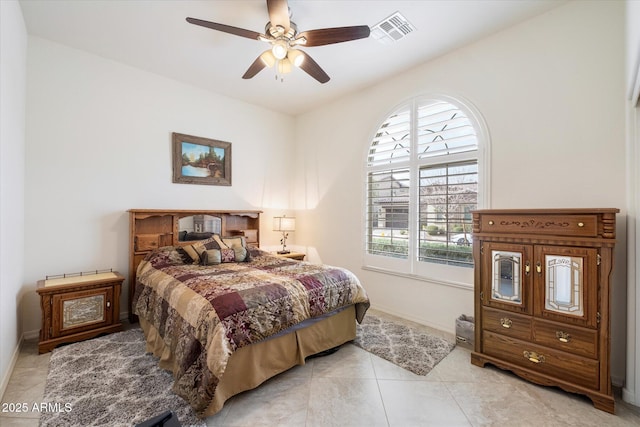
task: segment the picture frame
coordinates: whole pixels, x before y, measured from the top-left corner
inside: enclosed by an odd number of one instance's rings
[[[173,183],[227,186],[231,186],[231,143],[217,140],[173,132],[172,136],[173,156]]]

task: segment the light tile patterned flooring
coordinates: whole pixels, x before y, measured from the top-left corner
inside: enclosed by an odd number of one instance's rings
[[[509,373],[490,367],[480,368],[470,364],[470,351],[458,346],[426,376],[417,376],[351,344],[346,344],[337,352],[329,356],[308,360],[306,365],[296,367],[268,381],[256,389],[236,396],[229,400],[222,411],[206,420],[208,426],[397,426],[401,427],[426,426],[640,426],[640,409],[616,399],[616,416],[596,410],[588,399],[552,388],[533,385]],[[42,401],[50,353],[38,356],[36,341],[28,341],[24,345],[1,403],[27,403],[29,408]],[[0,426],[38,426],[39,413],[30,411],[26,413],[0,413]]]

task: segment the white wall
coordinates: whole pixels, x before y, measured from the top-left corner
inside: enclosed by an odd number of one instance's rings
[[[369,141],[380,121],[400,102],[419,93],[443,93],[468,99],[483,115],[492,138],[491,207],[620,207],[614,279],[613,362],[614,381],[624,376],[625,296],[625,266],[624,91],[623,2],[573,2],[416,68],[367,90],[294,119],[34,37],[29,37],[25,193],[25,273],[2,269],[1,302],[10,301],[3,292],[12,292],[21,302],[25,332],[37,333],[40,318],[34,283],[48,274],[111,267],[127,274],[128,223],[127,208],[263,208],[263,229],[270,230],[270,214],[286,211],[292,201],[298,218],[294,247],[307,250],[313,260],[344,266],[357,273],[378,308],[452,332],[455,316],[473,313],[472,290],[362,270],[364,162]],[[190,186],[171,183],[170,133],[174,131],[233,142],[233,187]],[[10,340],[17,328],[15,315],[5,316],[5,307],[16,312],[13,301],[2,307],[0,332]],[[5,18],[6,2],[2,2],[2,39],[7,41],[5,20],[20,22],[17,46],[25,39],[23,19]],[[5,287],[5,274],[23,279],[21,289]],[[20,149],[19,116],[11,136],[13,149]],[[280,236],[263,233],[263,244],[275,244]],[[2,150],[5,150],[5,114],[20,114],[3,109]],[[6,51],[2,45],[2,72],[4,85]],[[298,168],[293,180],[288,173],[295,159]],[[21,244],[6,241],[3,227],[2,248]],[[10,104],[19,106],[25,102],[18,95]],[[0,369],[4,366],[6,351],[2,345]],[[1,212],[4,220],[6,206],[3,192]],[[289,182],[295,182],[293,196],[288,191]],[[19,227],[7,231],[16,234],[23,230]],[[9,208],[17,218],[19,207]],[[126,288],[121,302],[126,308]],[[7,170],[3,159],[2,178]],[[2,102],[7,98],[3,85]]]
[[[614,278],[612,331],[614,380],[620,385],[624,377],[625,306],[625,136],[624,83],[624,2],[572,2],[566,5],[418,67],[358,94],[298,117],[298,170],[295,193],[299,230],[296,234],[297,244],[310,246],[322,261],[348,267],[358,274],[377,308],[453,332],[455,318],[461,314],[473,314],[473,296],[470,283],[466,289],[362,270],[365,161],[368,145],[381,120],[401,101],[418,94],[441,93],[461,97],[471,102],[485,118],[491,138],[491,208],[620,207]]]
[[[0,1],[0,207],[0,344],[0,395],[1,397],[8,382],[12,367],[15,362],[21,333],[19,300],[22,292],[23,274],[24,205],[25,120],[26,75],[27,51],[27,32],[19,4],[15,1]]]
[[[637,194],[640,187],[640,30],[640,2],[627,0],[626,5],[626,81],[628,120],[628,181],[629,185],[628,192],[629,215],[628,220],[628,269],[627,322],[628,326],[627,337],[627,369],[626,382],[623,392],[623,399],[640,407],[640,316],[638,312],[640,308],[640,293],[637,286],[640,281],[640,271],[638,267],[640,260],[640,254],[638,244],[640,237],[640,227],[638,216],[640,209],[640,199]]]
[[[24,330],[32,332],[39,330],[40,314],[39,303],[34,292],[37,281],[46,275],[113,267],[128,277],[128,208],[193,209],[264,209],[262,239],[265,244],[277,244],[278,234],[270,232],[271,208],[280,213],[289,206],[288,177],[285,172],[291,160],[287,154],[293,151],[294,118],[215,94],[36,37],[29,37],[28,63],[25,205],[25,263]],[[177,132],[232,142],[232,187],[172,184],[171,132]],[[121,301],[122,312],[127,309],[126,286]]]
[[[640,1],[634,0],[626,0],[626,24],[625,28],[626,32],[626,72],[627,92],[630,99],[633,95],[637,100],[640,89],[640,80],[637,75],[640,71]]]

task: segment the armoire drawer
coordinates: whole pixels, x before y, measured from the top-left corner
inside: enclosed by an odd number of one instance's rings
[[[572,326],[564,324],[537,319],[533,320],[533,340],[539,344],[583,356],[593,358],[597,358],[598,342],[597,330]]]
[[[594,237],[598,236],[598,217],[594,214],[571,215],[563,214],[486,214],[482,216],[480,226],[482,232],[530,234],[564,236],[571,236]]]
[[[483,308],[482,323],[483,330],[486,330],[525,340],[531,340],[532,321],[530,316],[517,314],[510,312],[488,308]]]
[[[483,335],[483,352],[488,355],[556,378],[561,378],[565,381],[592,389],[599,389],[599,362],[595,360],[552,349],[487,331]]]

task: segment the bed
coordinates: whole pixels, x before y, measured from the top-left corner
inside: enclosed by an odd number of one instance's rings
[[[297,365],[304,364],[307,357],[336,347],[355,338],[356,321],[362,320],[369,306],[367,294],[353,273],[345,269],[297,261],[274,255],[247,244],[243,237],[223,239],[216,235],[210,239],[193,243],[162,247],[149,253],[137,267],[135,292],[132,301],[133,311],[138,317],[147,341],[147,350],[158,357],[160,366],[174,373],[174,392],[189,402],[199,417],[216,414],[231,396],[256,387],[266,380]]]

